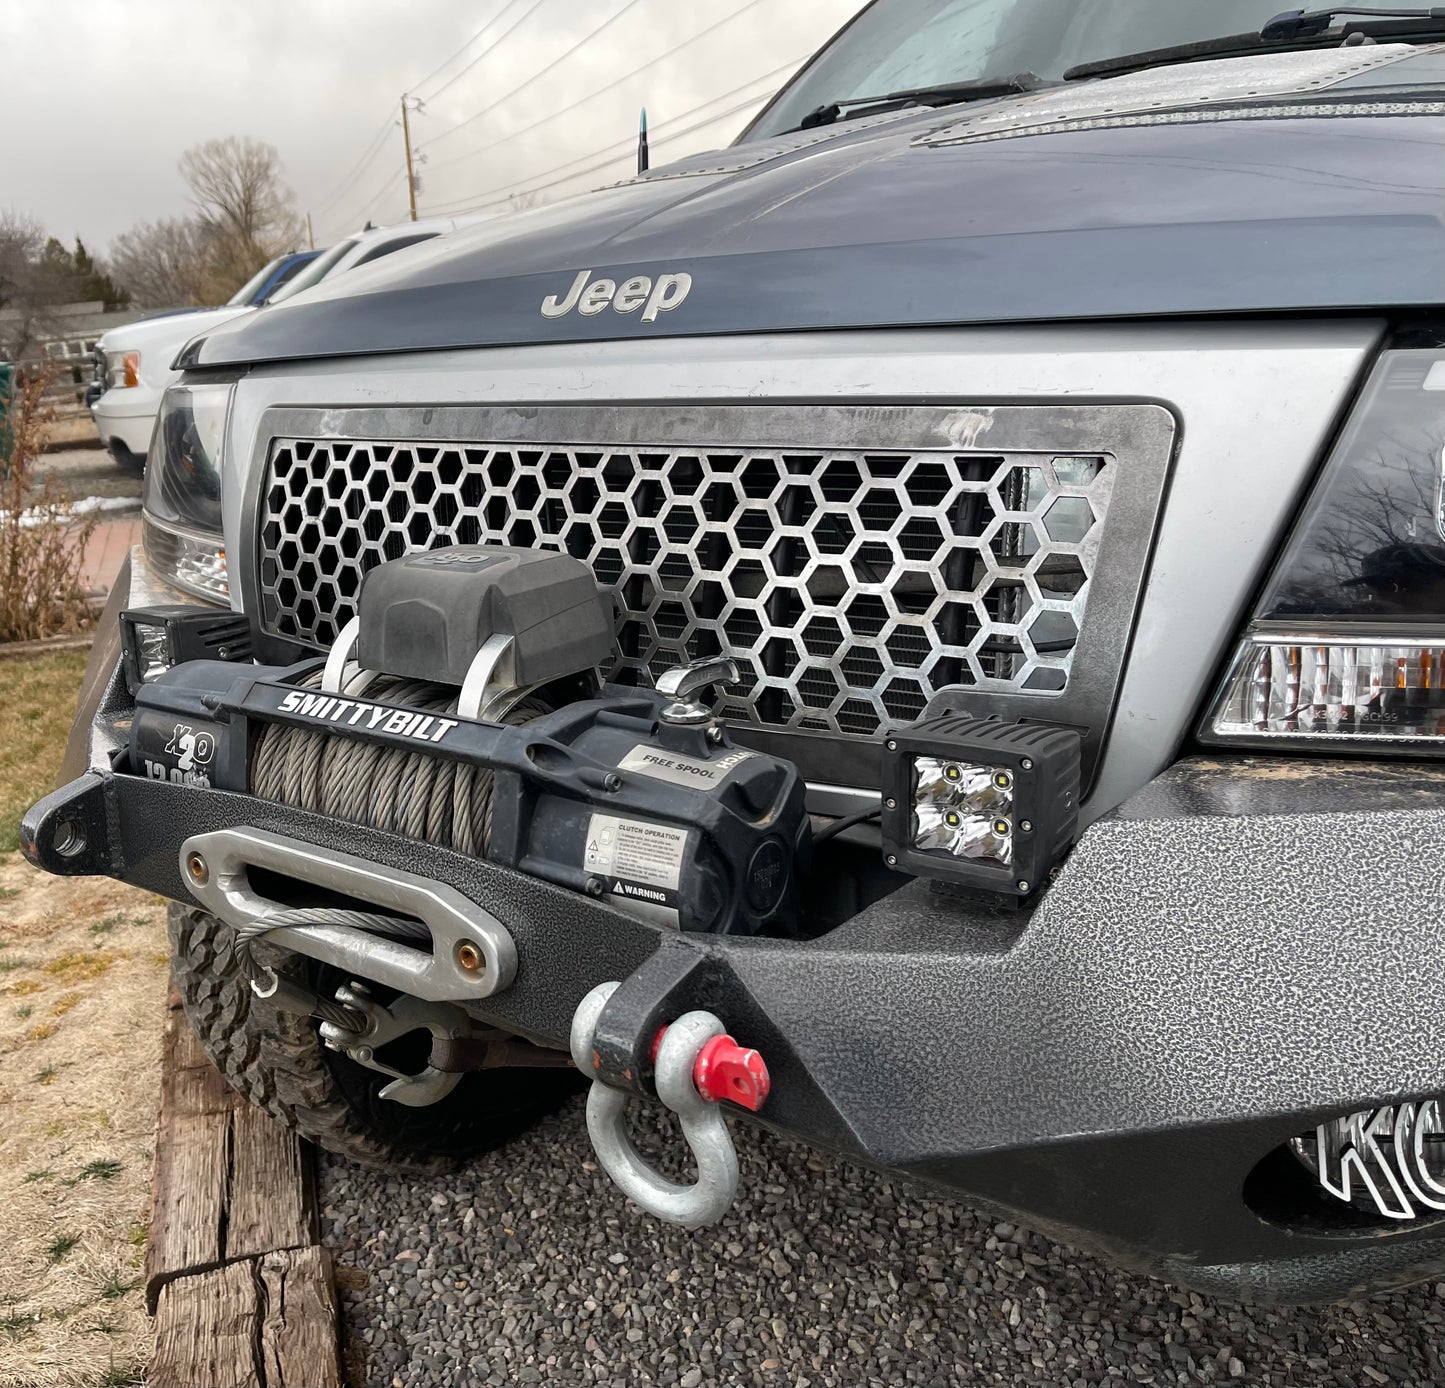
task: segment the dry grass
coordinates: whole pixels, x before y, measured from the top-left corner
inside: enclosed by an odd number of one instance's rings
[[[13,854],[0,858],[0,893],[17,893],[0,902],[0,936],[8,953],[27,962],[0,977],[0,1249],[0,1385],[7,1388],[132,1382],[149,1353],[150,1333],[139,1284],[149,1197],[166,981],[163,902],[108,879],[63,879],[41,875]],[[98,941],[89,927],[106,919],[118,920]]]
[[[149,1200],[166,981],[164,907],[161,900],[105,878],[56,878],[36,872],[13,851],[19,815],[50,787],[60,758],[84,661],[84,652],[0,664],[0,1102],[0,1388],[78,1385],[88,1388],[137,1382],[151,1345],[139,1281]]]
[[[0,661],[0,763],[0,854],[16,850],[19,819],[32,803],[53,788],[74,710],[76,694],[87,658],[86,651],[69,651],[33,658]],[[0,920],[5,912],[5,900],[0,892]]]

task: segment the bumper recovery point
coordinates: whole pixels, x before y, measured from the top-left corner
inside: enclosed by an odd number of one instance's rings
[[[667,1222],[693,1228],[717,1222],[729,1211],[736,1196],[739,1177],[738,1158],[718,1101],[726,1096],[756,1112],[766,1099],[771,1084],[767,1068],[758,1052],[738,1046],[715,1015],[703,1010],[690,1011],[659,1032],[653,1044],[654,1077],[658,1098],[677,1116],[697,1167],[697,1180],[689,1185],[674,1184],[650,1167],[633,1146],[626,1129],[627,1091],[608,1084],[598,1072],[603,1068],[595,1045],[598,1019],[620,984],[611,982],[598,985],[579,1003],[571,1029],[571,1054],[580,1073],[593,1075],[586,1111],[590,1139],[601,1166],[625,1194],[646,1211]]]

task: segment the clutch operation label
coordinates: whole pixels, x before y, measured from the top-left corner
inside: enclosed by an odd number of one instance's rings
[[[604,880],[611,895],[674,910],[678,903],[678,887],[688,836],[687,830],[596,813],[590,816],[583,861],[584,869]]]

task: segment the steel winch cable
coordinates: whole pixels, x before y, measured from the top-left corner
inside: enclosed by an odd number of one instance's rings
[[[491,831],[493,776],[488,768],[440,758],[426,751],[388,747],[324,729],[309,730],[270,723],[258,739],[250,772],[253,795],[475,856],[485,856]],[[444,715],[455,714],[460,693],[454,688],[416,680],[381,676],[366,687],[365,696],[371,700]],[[536,698],[522,698],[500,720],[518,726],[551,710]],[[319,687],[321,672],[313,672],[301,687]]]
[[[483,857],[490,839],[493,779],[490,769],[315,729],[268,724],[257,741],[249,775],[255,796]],[[244,976],[261,996],[272,996],[281,985],[272,971],[254,960],[253,942],[279,928],[333,925],[430,944],[431,931],[419,921],[378,912],[338,907],[312,907],[281,911],[235,929],[235,958]],[[460,691],[425,681],[380,676],[365,688],[368,699],[444,715],[456,712]],[[350,1031],[363,1031],[367,1018],[355,1009],[290,983],[287,1002]],[[542,701],[523,697],[501,720],[519,725],[550,711]],[[323,672],[315,671],[298,687],[319,688]]]
[[[274,971],[255,960],[253,948],[255,942],[277,929],[322,926],[342,926],[388,937],[430,941],[430,932],[421,922],[384,913],[346,908],[310,907],[282,911],[233,927],[233,945],[237,966],[249,985],[262,997],[273,996],[279,985]],[[362,1012],[307,989],[297,990],[294,984],[288,992],[304,1001],[311,1015],[347,1030],[360,1032],[365,1029],[367,1019]]]

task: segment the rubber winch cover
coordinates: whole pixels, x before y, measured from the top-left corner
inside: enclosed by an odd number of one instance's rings
[[[614,636],[610,599],[599,590],[590,567],[571,556],[550,551],[485,545],[449,547],[415,554],[378,565],[365,575],[358,598],[358,658],[363,668],[396,676],[461,686],[476,652],[493,635],[511,635],[517,684],[539,684],[591,669],[612,655]]]

